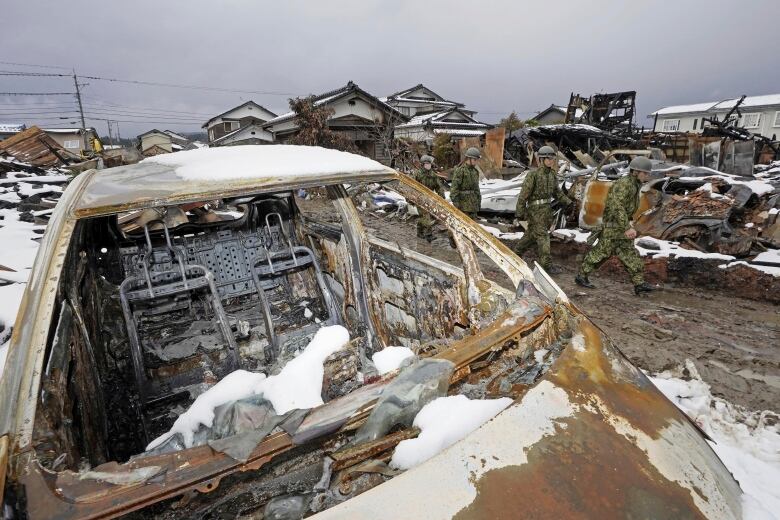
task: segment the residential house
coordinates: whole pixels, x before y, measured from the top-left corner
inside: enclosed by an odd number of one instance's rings
[[[42,128],[44,132],[62,147],[68,151],[75,154],[80,154],[82,150],[93,151],[93,139],[98,139],[98,134],[94,128],[87,128],[83,130],[80,128]]]
[[[429,113],[414,116],[406,123],[395,126],[395,137],[400,138],[406,138],[416,141],[426,141],[431,142],[437,134],[447,134],[455,138],[478,137],[484,135],[492,126],[478,121],[468,114],[469,113],[458,108],[454,108],[445,111]]]
[[[77,155],[81,155],[82,150],[91,151],[94,149],[93,140],[98,138],[97,131],[91,127],[84,130],[70,127],[71,128],[46,128],[40,129],[61,147],[70,152]],[[0,140],[13,136],[27,129],[26,125],[22,124],[0,124]]]
[[[263,127],[263,123],[256,122],[252,122],[247,125],[239,128],[214,140],[209,143],[210,147],[223,146],[246,145],[268,144],[274,141],[273,133]]]
[[[207,131],[209,144],[214,143],[227,135],[251,125],[257,126],[262,125],[273,118],[278,117],[274,113],[258,104],[253,101],[249,101],[218,115],[212,118],[201,126]],[[259,132],[255,129],[255,134],[248,134],[255,137],[259,140],[271,142],[274,138],[269,132],[263,133]],[[235,139],[229,143],[222,141],[221,144],[236,144]]]
[[[328,125],[331,130],[343,133],[349,137],[363,154],[378,161],[389,164],[390,158],[389,152],[386,148],[386,140],[382,137],[387,135],[388,125],[394,126],[409,119],[397,110],[359,87],[351,81],[345,86],[314,97],[314,106],[330,108],[333,112],[328,120]],[[262,126],[272,133],[275,141],[284,143],[299,131],[295,112],[289,112],[272,119]]]
[[[203,144],[196,141],[192,141],[188,138],[178,133],[168,130],[164,130],[163,133],[169,135],[171,139],[171,145],[172,151],[176,151],[189,150],[196,149],[204,146]]]
[[[402,113],[411,117],[409,121],[395,126],[395,137],[411,139],[417,141],[432,141],[437,134],[445,133],[457,138],[482,136],[492,126],[475,120],[476,111],[467,109],[463,103],[448,100],[421,83],[413,87],[394,93],[384,99],[387,104],[395,108]]]
[[[45,168],[63,166],[81,161],[82,159],[78,149],[73,152],[65,149],[48,134],[36,126],[31,127],[0,141],[0,156],[11,156],[18,160],[31,165]]]
[[[149,150],[156,148],[154,155],[161,153],[169,153],[173,152],[173,139],[171,135],[165,132],[154,129],[137,136],[140,142],[139,147],[142,154],[147,155]]]
[[[706,123],[705,118],[710,119],[716,117],[721,121],[740,99],[732,98],[724,101],[665,107],[653,112],[649,117],[654,118],[654,132],[688,132],[701,133]],[[780,134],[780,94],[772,95],[749,96],[738,106],[739,116],[734,118],[736,125],[746,129],[755,134],[759,134],[769,138]]]
[[[539,122],[540,125],[544,125],[561,124],[565,123],[567,111],[567,107],[551,104],[549,107],[543,110],[531,118],[532,119]],[[575,117],[578,118],[582,116],[583,111],[579,108],[576,108]]]
[[[466,109],[463,103],[447,100],[424,85],[420,84],[415,86],[395,93],[388,96],[382,100],[405,115],[412,117],[416,115],[437,112],[441,112],[453,109],[459,109],[470,116],[474,116],[475,112]]]

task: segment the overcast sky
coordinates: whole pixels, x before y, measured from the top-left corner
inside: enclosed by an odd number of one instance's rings
[[[196,131],[207,118],[251,98],[277,113],[287,110],[287,97],[329,91],[351,80],[379,97],[422,82],[446,98],[466,103],[483,121],[493,122],[514,109],[524,119],[553,103],[566,104],[572,91],[585,94],[636,89],[640,123],[651,123],[645,115],[662,106],[780,92],[777,39],[780,0],[646,2],[642,1],[410,1],[348,0],[308,1],[193,0],[163,1],[3,0],[0,61],[74,68],[79,75],[279,93],[257,94],[146,86],[84,79],[83,97],[92,116],[130,122],[119,122],[123,138],[153,128]],[[71,96],[0,96],[0,121],[67,126],[75,104]],[[0,76],[0,92],[72,92],[73,78]],[[68,73],[64,70],[0,64],[0,71]],[[87,122],[105,134],[106,123],[93,119]],[[47,104],[34,109],[14,105],[34,102]]]

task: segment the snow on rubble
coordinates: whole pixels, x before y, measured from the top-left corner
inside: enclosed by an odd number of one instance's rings
[[[389,346],[373,354],[372,361],[380,375],[386,374],[398,369],[405,360],[414,356],[414,352],[410,348],[401,346]]]
[[[214,419],[214,409],[221,405],[255,395],[260,395],[271,403],[277,415],[281,415],[295,409],[308,409],[324,404],[321,396],[324,373],[323,364],[326,358],[346,345],[349,340],[349,333],[343,326],[335,325],[320,328],[302,353],[287,363],[278,374],[267,377],[261,373],[254,373],[243,370],[237,370],[229,374],[216,384],[197,397],[190,407],[177,418],[170,430],[153,440],[146,449],[151,450],[159,446],[179,432],[187,448],[192,446],[195,432],[202,426],[211,427]]]
[[[298,176],[314,176],[372,171],[393,171],[378,162],[356,154],[318,147],[290,145],[267,145],[261,146],[246,145],[212,148],[204,148],[154,156],[143,160],[142,163],[154,163],[173,167],[177,176],[187,180],[199,181],[252,178],[276,178]]]
[[[463,395],[440,397],[427,404],[419,411],[412,424],[422,431],[416,438],[404,440],[397,445],[390,463],[391,467],[399,469],[409,469],[429,459],[438,453],[462,439],[494,417],[514,401],[508,397],[490,400],[472,400]]]
[[[675,242],[653,238],[648,236],[642,236],[635,239],[635,245],[638,251],[641,256],[650,256],[658,258],[670,257],[671,256],[677,257],[696,258],[716,260],[735,260],[735,256],[726,255],[718,253],[709,253],[681,247],[679,242]]]
[[[57,170],[41,170],[7,157],[0,157],[3,173],[0,177],[0,243],[4,247],[0,259],[0,378],[4,365],[11,333],[26,285],[39,245],[38,241],[46,228],[45,223],[49,213],[64,189],[59,185],[68,181],[71,177]],[[20,171],[13,171],[17,166]]]
[[[715,452],[738,481],[743,491],[743,506],[744,518],[748,520],[766,520],[780,518],[780,485],[780,426],[776,415],[769,411],[751,412],[712,395],[708,384],[701,379],[692,361],[686,360],[685,367],[663,372],[650,378],[659,390],[685,413],[714,440],[710,443]],[[683,372],[687,372],[687,376],[682,378]]]

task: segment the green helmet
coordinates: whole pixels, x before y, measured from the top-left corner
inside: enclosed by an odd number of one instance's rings
[[[429,155],[423,155],[422,157],[421,155],[420,162],[423,163],[428,163],[433,164],[435,160],[434,157],[433,157]]]
[[[652,163],[647,157],[639,156],[632,159],[629,165],[630,169],[644,172],[648,172],[648,173],[652,171]]]
[[[540,148],[537,154],[539,158],[552,158],[556,157],[556,153],[554,149],[550,146],[545,145]]]
[[[477,159],[481,158],[481,154],[479,150],[475,147],[469,147],[465,153],[466,158],[472,158]]]

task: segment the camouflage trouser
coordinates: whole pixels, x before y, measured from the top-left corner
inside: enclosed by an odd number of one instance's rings
[[[526,211],[528,221],[528,229],[524,232],[524,236],[513,248],[515,252],[519,255],[530,247],[535,244],[539,263],[544,269],[549,269],[551,265],[550,244],[549,229],[552,222],[552,208],[548,205],[530,206]]]
[[[633,240],[625,238],[614,238],[601,236],[596,244],[586,255],[583,260],[580,270],[580,274],[587,277],[593,271],[605,261],[612,256],[617,256],[628,272],[634,285],[638,285],[644,282],[643,272],[644,264],[634,246]]]
[[[417,236],[426,239],[430,241],[433,237],[433,233],[435,224],[435,219],[428,213],[418,208],[419,216],[416,223]]]

